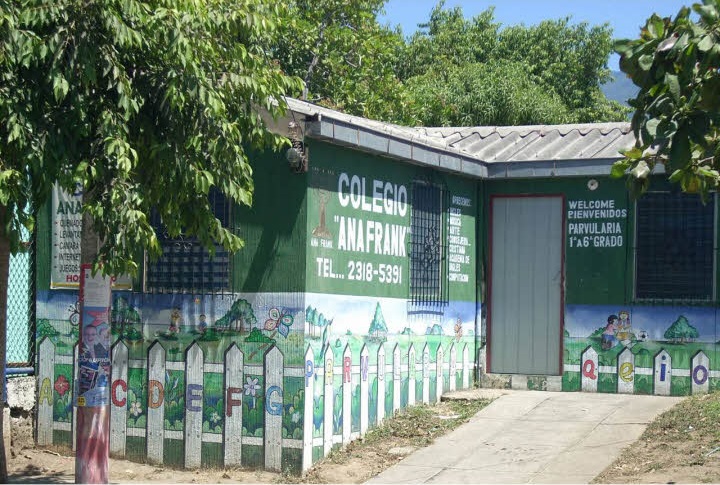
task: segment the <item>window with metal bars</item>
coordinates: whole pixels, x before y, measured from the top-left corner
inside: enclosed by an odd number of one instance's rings
[[[162,256],[155,262],[147,261],[145,279],[145,291],[155,293],[198,293],[203,294],[224,292],[230,290],[230,254],[220,245],[215,244],[215,255],[211,258],[209,253],[196,238],[184,237],[170,238],[162,226],[159,216],[153,213],[151,221],[163,250]],[[230,204],[220,192],[212,191],[210,197],[215,215],[226,228],[230,222]]]
[[[447,193],[440,186],[419,182],[414,182],[412,188],[411,237],[410,260],[410,298],[412,302],[426,304],[443,303],[447,301],[447,289],[443,279],[446,273],[444,269],[446,256],[445,233],[442,216],[444,208],[444,197]]]
[[[648,299],[709,301],[714,299],[715,196],[704,205],[698,195],[675,193],[653,192],[644,195],[637,201],[635,260],[635,295],[637,299]]]

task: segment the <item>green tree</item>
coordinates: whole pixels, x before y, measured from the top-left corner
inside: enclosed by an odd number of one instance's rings
[[[398,62],[398,77],[407,86],[410,112],[422,125],[466,126],[471,125],[505,125],[607,121],[624,121],[628,111],[618,103],[605,98],[599,86],[610,78],[607,62],[612,46],[610,28],[606,25],[591,27],[584,23],[573,25],[566,19],[544,22],[532,27],[521,25],[503,28],[495,21],[492,7],[473,18],[465,18],[460,7],[446,9],[441,1],[431,12],[429,23],[420,25],[420,30],[412,36]]]
[[[387,335],[388,329],[382,313],[382,310],[379,302],[378,302],[375,309],[374,316],[370,324],[370,327],[368,331],[368,334],[374,337],[384,337]]]
[[[394,65],[398,53],[403,47],[403,39],[398,32],[379,25],[376,18],[386,0],[293,0],[288,2],[287,15],[280,27],[275,46],[275,56],[286,73],[300,77],[305,83],[302,98],[351,114],[377,119],[400,122],[406,120],[404,112],[404,91],[394,72]]]
[[[606,24],[591,27],[587,23],[571,24],[569,18],[544,21],[535,26],[510,26],[500,32],[498,46],[494,53],[494,59],[499,60],[505,59],[518,62],[529,68],[528,75],[536,80],[540,86],[557,94],[571,114],[574,122],[617,121],[626,121],[627,110],[615,101],[608,100],[601,92],[600,85],[610,80],[611,74],[606,64],[612,49],[612,29]]]
[[[19,246],[19,226],[31,223],[22,210],[29,200],[40,205],[57,178],[67,190],[79,183],[84,191],[81,263],[93,263],[106,274],[133,273],[144,249],[154,258],[162,251],[150,219],[151,211],[156,211],[170,237],[182,234],[196,237],[212,254],[216,242],[233,252],[242,247],[242,240],[215,217],[207,194],[216,189],[235,204],[252,204],[252,174],[245,151],[247,147],[279,149],[286,140],[267,131],[260,111],[276,115],[284,109],[283,94],[301,89],[301,81],[283,73],[271,60],[266,49],[283,17],[279,3],[264,0],[156,1],[124,0],[0,0],[0,117],[3,121],[0,130],[0,213],[5,231],[0,236],[0,279],[7,282],[7,251]],[[4,316],[4,299],[0,298],[0,313]],[[0,349],[6,344],[0,333]]]
[[[686,342],[695,339],[699,337],[699,333],[697,329],[691,325],[689,323],[686,317],[680,315],[676,321],[665,331],[664,338],[677,342]]]
[[[508,61],[499,61],[490,63],[475,63],[449,67],[440,73],[435,70],[408,80],[407,87],[412,92],[415,114],[426,126],[443,126],[518,125],[564,123],[574,121],[573,115],[558,94],[538,84],[527,71],[524,63]]]
[[[237,299],[232,305],[230,309],[226,312],[224,316],[219,319],[215,322],[215,327],[233,330],[240,331],[244,325],[252,328],[258,322],[250,303],[244,299]]]
[[[678,183],[683,191],[707,195],[708,191],[717,188],[720,177],[720,151],[718,126],[720,109],[720,46],[718,34],[720,30],[720,0],[704,0],[703,4],[693,4],[692,9],[698,16],[696,21],[691,16],[691,8],[683,7],[674,18],[661,18],[654,13],[642,28],[638,39],[617,41],[614,48],[621,56],[620,67],[640,89],[636,98],[629,102],[635,111],[631,122],[636,140],[635,147],[624,153],[625,158],[614,165],[613,174],[619,177],[629,172],[628,184],[636,192],[643,192],[648,188],[652,171],[657,164],[663,164],[671,182]]]

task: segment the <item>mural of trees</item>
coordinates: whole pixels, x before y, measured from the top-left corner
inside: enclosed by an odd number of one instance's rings
[[[319,338],[323,335],[324,329],[332,324],[332,320],[328,320],[325,316],[316,309],[309,305],[306,310],[306,314],[305,316],[308,327],[307,332],[309,336]]]
[[[379,301],[376,305],[376,307],[373,319],[371,322],[368,334],[372,337],[381,339],[387,337],[388,329],[382,313],[381,307]]]
[[[244,299],[237,299],[232,305],[226,314],[215,322],[216,328],[225,329],[236,331],[240,331],[244,329],[248,331],[258,322],[250,303]]]
[[[676,343],[690,342],[699,337],[699,331],[689,323],[686,317],[680,315],[677,319],[664,333],[664,338]]]
[[[111,311],[111,325],[113,332],[122,336],[136,340],[141,338],[141,333],[132,326],[141,324],[141,317],[136,308],[129,304],[126,298],[122,297],[118,297],[113,300]]]

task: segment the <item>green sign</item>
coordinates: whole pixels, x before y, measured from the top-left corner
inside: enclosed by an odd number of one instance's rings
[[[442,187],[445,197],[439,222],[442,226],[441,254],[444,261],[443,285],[449,284],[450,299],[461,299],[452,292],[461,292],[463,300],[475,300],[475,261],[474,257],[476,204],[472,182],[418,167],[334,148],[314,149],[314,163],[310,170],[310,186],[308,200],[308,292],[408,298],[410,277],[411,223],[413,183],[421,181]]]

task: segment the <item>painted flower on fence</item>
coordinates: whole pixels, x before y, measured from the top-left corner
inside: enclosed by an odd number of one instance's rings
[[[243,387],[244,387],[244,395],[252,397],[252,404],[251,408],[255,408],[255,400],[261,387],[259,384],[259,378],[253,378],[247,375],[246,382]]]
[[[53,386],[58,396],[54,403],[55,413],[61,421],[69,421],[70,419],[72,406],[71,405],[71,393],[68,392],[70,388],[70,384],[65,375],[60,374],[56,380]]]
[[[70,387],[69,381],[67,379],[64,375],[59,375],[55,383],[54,384],[54,388],[58,394],[62,397],[66,394]]]
[[[220,420],[221,419],[219,414],[217,412],[213,412],[210,418],[210,420],[214,427]]]
[[[136,400],[131,403],[130,409],[130,413],[137,418],[143,412],[142,407],[139,401]]]

